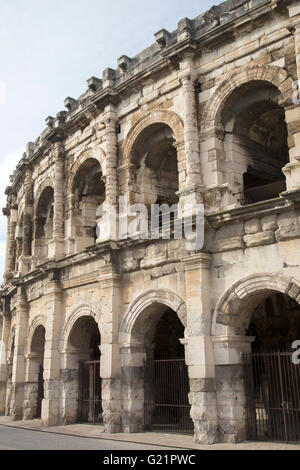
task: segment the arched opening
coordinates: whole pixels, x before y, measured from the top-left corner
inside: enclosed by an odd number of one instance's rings
[[[72,193],[74,197],[74,201],[72,215],[72,229],[75,240],[75,251],[81,251],[87,247],[92,245],[96,242],[97,236],[97,209],[105,201],[105,185],[103,181],[103,176],[101,167],[99,161],[93,158],[89,158],[79,168],[74,178],[72,189]]]
[[[255,336],[255,340],[252,344],[252,350],[257,351],[265,349],[289,349],[294,341],[300,338],[300,305],[293,299],[287,295],[275,292],[264,298],[254,310],[252,314],[251,321],[247,333],[248,336]]]
[[[184,338],[184,327],[174,310],[163,304],[153,303],[143,311],[136,321],[132,335],[133,343],[142,345],[136,353],[136,357],[131,353],[133,364],[141,359],[141,351],[144,351],[144,360],[140,368],[123,368],[124,377],[130,376],[132,381],[126,381],[130,389],[129,394],[136,394],[136,390],[143,392],[136,397],[134,406],[141,412],[129,413],[131,417],[131,430],[138,430],[187,433],[193,433],[193,423],[190,417],[190,405],[188,399],[189,388],[188,371],[185,363],[184,348],[180,340]]]
[[[133,162],[136,168],[136,181],[135,190],[137,203],[142,203],[149,207],[153,204],[166,204],[171,207],[173,204],[177,204],[179,199],[177,194],[179,187],[178,176],[177,153],[174,146],[175,138],[173,131],[169,126],[163,123],[156,123],[150,125],[142,131],[136,140],[132,150]]]
[[[40,324],[35,330],[31,342],[28,363],[27,382],[25,385],[25,392],[24,415],[25,419],[37,419],[41,418],[42,403],[44,396],[44,380],[43,376],[44,370],[45,337],[45,328]],[[26,400],[28,403],[28,408],[26,405]]]
[[[245,385],[247,409],[246,422],[248,439],[287,441],[300,441],[300,373],[299,366],[293,362],[293,354],[292,343],[299,338],[300,330],[300,305],[293,299],[287,295],[276,292],[269,292],[257,305],[252,311],[251,320],[246,334],[256,338],[252,344],[252,351],[245,359]]]
[[[278,197],[286,188],[285,178],[281,169],[289,162],[289,151],[287,141],[288,135],[284,109],[278,103],[280,92],[274,85],[264,81],[255,80],[241,86],[233,92],[227,101],[221,113],[221,122],[224,132],[224,138],[223,142],[228,171],[227,176],[230,187],[240,204],[250,204]]]
[[[49,254],[49,244],[53,237],[53,230],[54,192],[52,187],[48,186],[43,191],[39,199],[36,210],[35,219],[35,236],[34,245],[35,249],[34,254],[40,262],[48,258]]]
[[[82,316],[75,322],[69,336],[67,348],[68,361],[67,370],[65,371],[66,377],[65,385],[69,403],[69,408],[66,404],[65,417],[66,422],[71,422],[98,423],[102,422],[101,384],[100,371],[100,351],[99,347],[101,342],[98,326],[94,319],[90,316]]]

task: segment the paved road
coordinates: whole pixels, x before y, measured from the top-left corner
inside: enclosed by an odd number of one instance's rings
[[[4,426],[0,425],[0,450],[165,450],[170,450],[170,448],[166,448],[153,445],[148,445],[114,441],[102,439],[98,439],[77,437],[44,432],[42,431],[34,431]]]

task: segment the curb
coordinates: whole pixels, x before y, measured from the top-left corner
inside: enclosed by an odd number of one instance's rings
[[[106,441],[129,443],[143,445],[152,445],[159,448],[159,444],[155,444],[150,442],[144,442],[132,440],[125,440],[109,437],[101,437],[81,435],[63,432],[51,431],[47,431],[46,428],[37,429],[35,428],[16,426],[8,424],[4,424],[0,423],[0,426],[3,426],[16,429],[33,431],[40,432],[45,432],[43,433],[62,435],[80,438],[89,439],[108,440]],[[184,450],[202,450],[189,447],[181,448],[173,446],[166,444],[162,444],[161,447],[167,447],[171,449]]]

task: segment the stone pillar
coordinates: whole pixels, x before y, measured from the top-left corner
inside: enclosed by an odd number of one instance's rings
[[[49,248],[49,258],[59,259],[64,256],[65,221],[65,153],[63,144],[61,142],[57,142],[54,146],[54,186],[54,203],[53,226],[53,246]]]
[[[2,209],[3,215],[7,217],[7,221],[6,238],[6,248],[5,259],[5,263],[4,278],[8,274],[9,256],[9,245],[11,224],[10,217],[10,210],[6,207]]]
[[[189,63],[188,68],[189,74],[180,79],[181,81],[184,98],[184,144],[186,159],[186,187],[188,188],[195,185],[197,186],[201,185],[202,180],[201,175],[200,160],[199,137],[197,113],[196,100],[196,95],[195,86],[192,75],[192,65]]]
[[[187,54],[181,62],[179,76],[181,82],[183,94],[184,126],[184,142],[176,142],[174,145],[177,151],[179,178],[179,202],[181,210],[188,204],[201,204],[203,201],[203,190],[201,169],[200,156],[198,118],[195,83],[197,76],[194,66],[194,58],[193,54]]]
[[[144,344],[133,344],[129,345],[123,345],[121,351],[122,390],[122,428],[123,432],[132,433],[144,431],[144,372],[146,361],[146,352]]]
[[[97,243],[116,239],[118,235],[118,178],[117,174],[118,156],[117,127],[117,114],[113,105],[109,105],[105,108],[106,144],[106,159],[105,166],[106,172],[102,179],[105,185],[105,200],[103,204],[103,215],[97,220],[98,228],[98,234]]]
[[[32,238],[33,228],[32,224],[33,208],[33,191],[32,172],[28,167],[25,174],[24,189],[24,198],[23,227],[22,247],[22,251],[21,258],[19,264],[19,270],[22,274],[26,274],[30,269],[31,264],[32,246]]]
[[[9,338],[11,326],[11,320],[9,312],[4,312],[3,316],[0,318],[0,322],[2,319],[2,326],[0,346],[0,415],[5,415],[6,395],[8,374],[8,365],[7,360],[8,356]]]
[[[255,337],[238,336],[232,335],[213,336],[214,351],[216,367],[217,389],[217,396],[219,424],[219,437],[222,442],[235,443],[245,440],[246,436],[245,432],[246,428],[245,413],[245,393],[243,377],[243,362],[242,353],[251,353],[251,344]]]
[[[38,385],[38,380],[39,364],[38,366],[39,358],[34,354],[30,353],[25,356],[26,362],[26,367],[24,389],[23,417],[23,420],[28,420],[35,419],[37,414]]]
[[[289,96],[283,96],[282,99],[288,103],[282,103],[285,108],[286,121],[288,129],[288,141],[290,160],[289,162],[282,170],[286,177],[287,191],[292,191],[300,188],[300,1],[287,7],[289,11],[290,23],[291,30],[294,32],[295,50],[298,84],[293,84],[294,94],[291,100]]]
[[[120,278],[119,274],[115,272],[114,266],[109,262],[100,269],[99,283],[100,281],[102,295],[105,300],[102,313],[100,325],[101,343],[100,374],[102,381],[102,396],[103,420],[105,432],[112,433],[120,432],[121,428],[121,379],[120,356],[120,349],[118,341],[120,309]]]
[[[212,339],[210,335],[211,317],[210,294],[210,267],[211,257],[207,254],[199,253],[183,259],[185,270],[186,292],[187,324],[185,336],[186,361],[188,368],[190,387],[189,399],[191,406],[191,414],[194,424],[194,433],[195,443],[211,444],[217,441],[217,433],[218,425],[216,393],[215,368],[213,350]]]
[[[204,181],[206,190],[205,196],[206,210],[211,211],[221,210],[219,208],[224,208],[228,209],[240,206],[240,200],[242,197],[241,186],[235,181],[234,176],[228,169],[225,159],[225,153],[223,140],[224,136],[224,132],[214,127],[210,127],[205,129],[201,129],[200,136],[200,152],[202,160],[207,162],[207,168]]]
[[[16,269],[16,240],[15,236],[16,232],[17,216],[17,210],[11,208],[10,210],[9,225],[10,223],[9,232],[9,237],[7,240],[8,249],[7,262],[7,266],[5,272],[5,278],[6,280],[10,279],[13,275],[13,274]]]
[[[75,203],[75,198],[74,194],[66,194],[65,214],[66,224],[65,228],[66,232],[65,231],[66,241],[66,254],[69,255],[75,253],[76,230],[76,227],[72,220],[73,216],[74,209]]]
[[[13,420],[21,420],[23,416],[24,387],[25,373],[25,350],[27,338],[28,320],[28,305],[23,287],[19,286],[17,291],[16,312],[15,339],[15,345],[12,372],[12,400],[11,415]]]
[[[23,216],[24,217],[23,222],[23,255],[27,257],[31,256],[32,231],[32,212],[33,194],[33,190],[32,173],[30,169],[26,169],[24,186],[25,200],[25,204]]]
[[[118,189],[117,180],[118,149],[117,138],[117,114],[115,110],[114,106],[110,105],[105,108],[105,116],[106,120],[105,124],[106,128],[106,173],[105,177],[106,185],[106,203],[115,207],[117,206]]]
[[[50,275],[48,286],[48,290],[45,294],[47,298],[47,308],[45,314],[46,321],[45,328],[44,373],[44,398],[42,402],[42,414],[41,418],[43,426],[51,426],[59,424],[60,409],[60,363],[59,344],[63,311],[63,293],[59,282],[57,279],[57,274],[54,270]]]

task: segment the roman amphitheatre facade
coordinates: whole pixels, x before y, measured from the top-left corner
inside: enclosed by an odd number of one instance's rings
[[[155,431],[192,433],[199,443],[237,442],[247,438],[299,440],[300,413],[299,394],[299,370],[290,362],[289,350],[294,340],[300,339],[300,110],[297,83],[300,78],[300,2],[280,0],[230,0],[193,19],[182,18],[174,32],[159,30],[152,45],[133,58],[120,56],[116,69],[104,69],[102,78],[90,77],[82,97],[65,99],[66,110],[46,119],[46,127],[35,142],[29,142],[6,190],[7,241],[5,274],[1,292],[0,332],[1,342],[0,386],[0,413],[15,420],[39,418],[44,426],[83,422],[96,423],[109,433]],[[205,240],[203,248],[191,251],[183,239],[114,237],[99,229],[98,206],[104,207],[102,217],[111,207],[120,212],[119,196],[125,204],[186,204],[192,199],[205,207]],[[249,375],[259,359],[263,365]],[[279,350],[287,352],[282,359]]]

